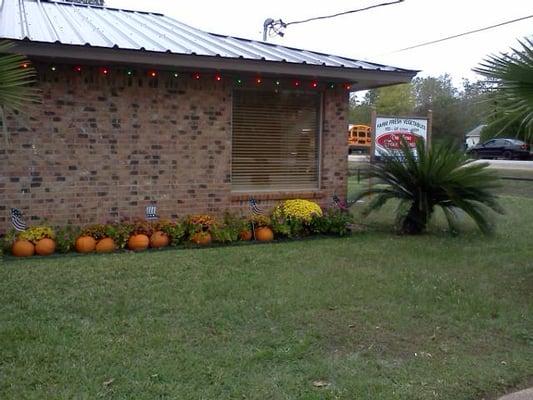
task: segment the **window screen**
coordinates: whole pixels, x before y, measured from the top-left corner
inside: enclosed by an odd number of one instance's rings
[[[297,190],[318,188],[319,170],[320,120],[321,100],[320,93],[314,93],[283,91],[278,92],[246,90],[235,90],[233,106],[232,161],[232,190],[237,191],[262,190]]]

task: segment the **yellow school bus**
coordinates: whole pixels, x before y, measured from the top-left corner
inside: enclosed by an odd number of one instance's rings
[[[356,153],[360,153],[369,154],[371,147],[371,130],[370,126],[364,125],[350,125],[349,127],[348,138],[349,154]]]

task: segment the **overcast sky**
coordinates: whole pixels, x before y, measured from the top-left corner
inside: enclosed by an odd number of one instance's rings
[[[533,14],[533,0],[406,0],[402,3],[345,16],[288,27],[284,38],[270,38],[269,42],[403,67],[422,70],[421,75],[438,75],[450,72],[457,84],[462,77],[477,78],[470,70],[489,54],[508,50],[510,46],[517,46],[517,38],[533,37],[533,18],[487,31],[408,51],[393,53],[397,49],[526,16]],[[161,12],[189,25],[211,32],[259,40],[262,38],[262,25],[265,18],[281,19],[287,22],[315,16],[330,14],[380,3],[380,0],[315,0],[301,1],[279,0],[262,1],[242,0],[229,1],[211,0],[179,1],[157,0],[106,0],[106,5],[121,8]]]

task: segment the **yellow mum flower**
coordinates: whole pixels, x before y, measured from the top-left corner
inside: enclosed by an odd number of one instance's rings
[[[322,211],[320,207],[317,203],[311,201],[300,199],[296,199],[292,200],[287,200],[282,202],[277,205],[273,212],[273,216],[277,218],[287,218],[296,219],[300,220],[304,222],[310,222],[314,215],[320,216],[322,215]]]

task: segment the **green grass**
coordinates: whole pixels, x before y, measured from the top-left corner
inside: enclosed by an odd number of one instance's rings
[[[491,238],[482,237],[466,222],[464,234],[453,238],[443,231],[444,226],[436,222],[430,234],[419,237],[399,237],[392,232],[392,218],[387,209],[365,221],[372,228],[348,238],[299,241],[276,244],[91,256],[73,256],[7,261],[0,267],[0,399],[451,399],[479,399],[485,394],[503,393],[510,387],[527,383],[533,372],[533,265],[532,237],[533,199],[507,197],[502,199],[509,213],[498,220],[498,232]],[[319,380],[330,384],[320,389],[312,384]]]

